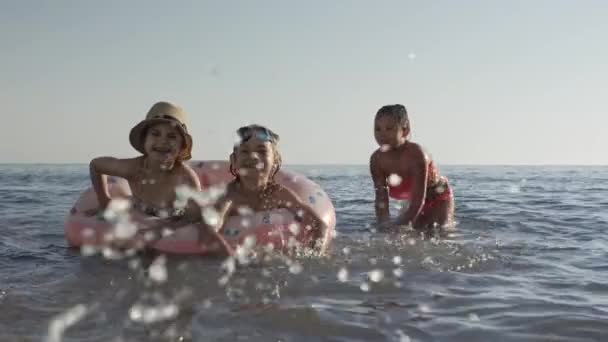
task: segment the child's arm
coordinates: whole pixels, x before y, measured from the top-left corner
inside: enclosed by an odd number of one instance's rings
[[[329,230],[326,223],[317,214],[311,207],[301,201],[301,199],[293,192],[289,189],[281,186],[276,196],[279,203],[280,207],[288,209],[299,221],[301,226],[300,229],[306,229],[307,226],[311,227],[314,239],[314,248],[318,248],[320,254],[324,254],[328,248],[329,240]]]
[[[231,210],[234,202],[230,199],[229,195],[227,195],[218,200],[214,208],[217,214],[217,222],[207,222],[208,218],[203,217],[200,224],[199,233],[199,244],[204,245],[216,256],[229,256],[234,254],[233,250],[223,237],[220,231],[222,230],[224,222]]]
[[[425,199],[427,186],[427,175],[428,171],[427,166],[426,157],[422,149],[419,145],[411,143],[410,146],[410,151],[412,159],[412,172],[413,182],[411,200],[408,209],[403,214],[399,216],[396,223],[400,225],[406,225],[413,224],[416,220],[421,211]]]
[[[199,177],[195,171],[188,165],[184,163],[183,165],[185,173],[184,174],[183,183],[188,186],[194,191],[199,192],[202,190],[200,181]],[[188,223],[197,222],[201,220],[201,212],[199,207],[193,199],[189,199],[186,208],[186,212],[183,219],[185,224]]]
[[[107,184],[107,179],[106,175],[121,177],[129,180],[137,171],[138,165],[138,158],[123,159],[119,159],[111,157],[99,157],[92,160],[89,166],[90,176],[93,188],[96,193],[99,206],[99,210],[104,210],[111,200]]]
[[[379,158],[380,158],[379,151],[375,151],[370,158],[370,171],[375,191],[375,211],[378,224],[381,226],[388,224],[390,220],[388,192],[387,187],[386,178],[381,169]]]

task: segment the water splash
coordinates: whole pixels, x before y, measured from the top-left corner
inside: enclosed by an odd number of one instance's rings
[[[337,274],[338,281],[343,282],[343,283],[348,281],[349,277],[349,273],[347,269],[345,267],[341,267]]]
[[[376,269],[369,272],[368,273],[368,277],[371,281],[376,283],[380,282],[384,278],[384,274],[383,270],[379,269]]]
[[[75,324],[83,318],[88,312],[87,308],[84,304],[79,304],[58,315],[50,322],[47,335],[46,342],[61,342],[64,333],[67,329]]]
[[[390,174],[388,178],[387,179],[389,185],[393,187],[395,187],[399,186],[402,182],[402,177],[396,174]]]
[[[155,259],[152,263],[149,268],[149,278],[153,281],[157,283],[162,283],[166,282],[168,278],[168,274],[166,266],[166,257],[162,255]]]
[[[132,321],[146,324],[155,323],[167,320],[174,319],[179,313],[179,308],[175,303],[170,303],[165,305],[147,306],[139,304],[136,304],[131,307],[129,311],[129,316]]]

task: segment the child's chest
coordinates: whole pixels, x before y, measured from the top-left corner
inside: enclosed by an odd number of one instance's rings
[[[242,196],[235,196],[233,199],[233,205],[231,211],[229,215],[234,216],[246,214],[249,212],[257,212],[270,210],[278,208],[278,202],[270,198],[264,198],[264,196],[260,196],[257,198],[249,198]]]
[[[176,199],[176,187],[179,185],[174,177],[142,177],[138,179],[131,181],[130,184],[132,190],[133,196],[145,203],[151,205],[158,207],[172,207],[173,203]]]
[[[403,178],[407,178],[411,177],[413,173],[412,169],[413,161],[407,156],[403,152],[391,151],[385,153],[380,160],[380,166],[383,173],[388,177],[391,175],[395,174]]]

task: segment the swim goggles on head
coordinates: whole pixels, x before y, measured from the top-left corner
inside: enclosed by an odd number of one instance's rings
[[[238,129],[237,133],[241,139],[241,143],[245,142],[254,137],[261,141],[266,142],[271,142],[275,144],[276,140],[274,136],[267,128],[259,126],[248,126]]]

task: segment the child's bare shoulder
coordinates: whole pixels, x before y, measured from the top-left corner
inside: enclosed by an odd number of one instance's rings
[[[274,187],[273,191],[276,195],[291,196],[295,196],[295,192],[281,184],[277,183],[270,185]]]
[[[179,174],[179,178],[188,185],[200,190],[201,186],[199,177],[195,170],[187,163],[179,163],[178,170]]]
[[[375,165],[379,163],[383,160],[383,155],[384,155],[380,149],[377,149],[371,154],[370,159],[370,165]]]
[[[426,158],[426,156],[424,150],[420,144],[413,142],[408,142],[407,147],[407,152],[411,157],[418,158]]]
[[[280,184],[274,184],[275,188],[273,192],[273,197],[277,200],[284,203],[290,203],[298,205],[303,205],[302,200],[298,194],[295,191]]]
[[[422,146],[416,143],[410,142],[407,147],[406,154],[407,152],[407,159],[412,163],[410,164],[418,166],[425,165],[426,165],[427,157],[427,156]]]

